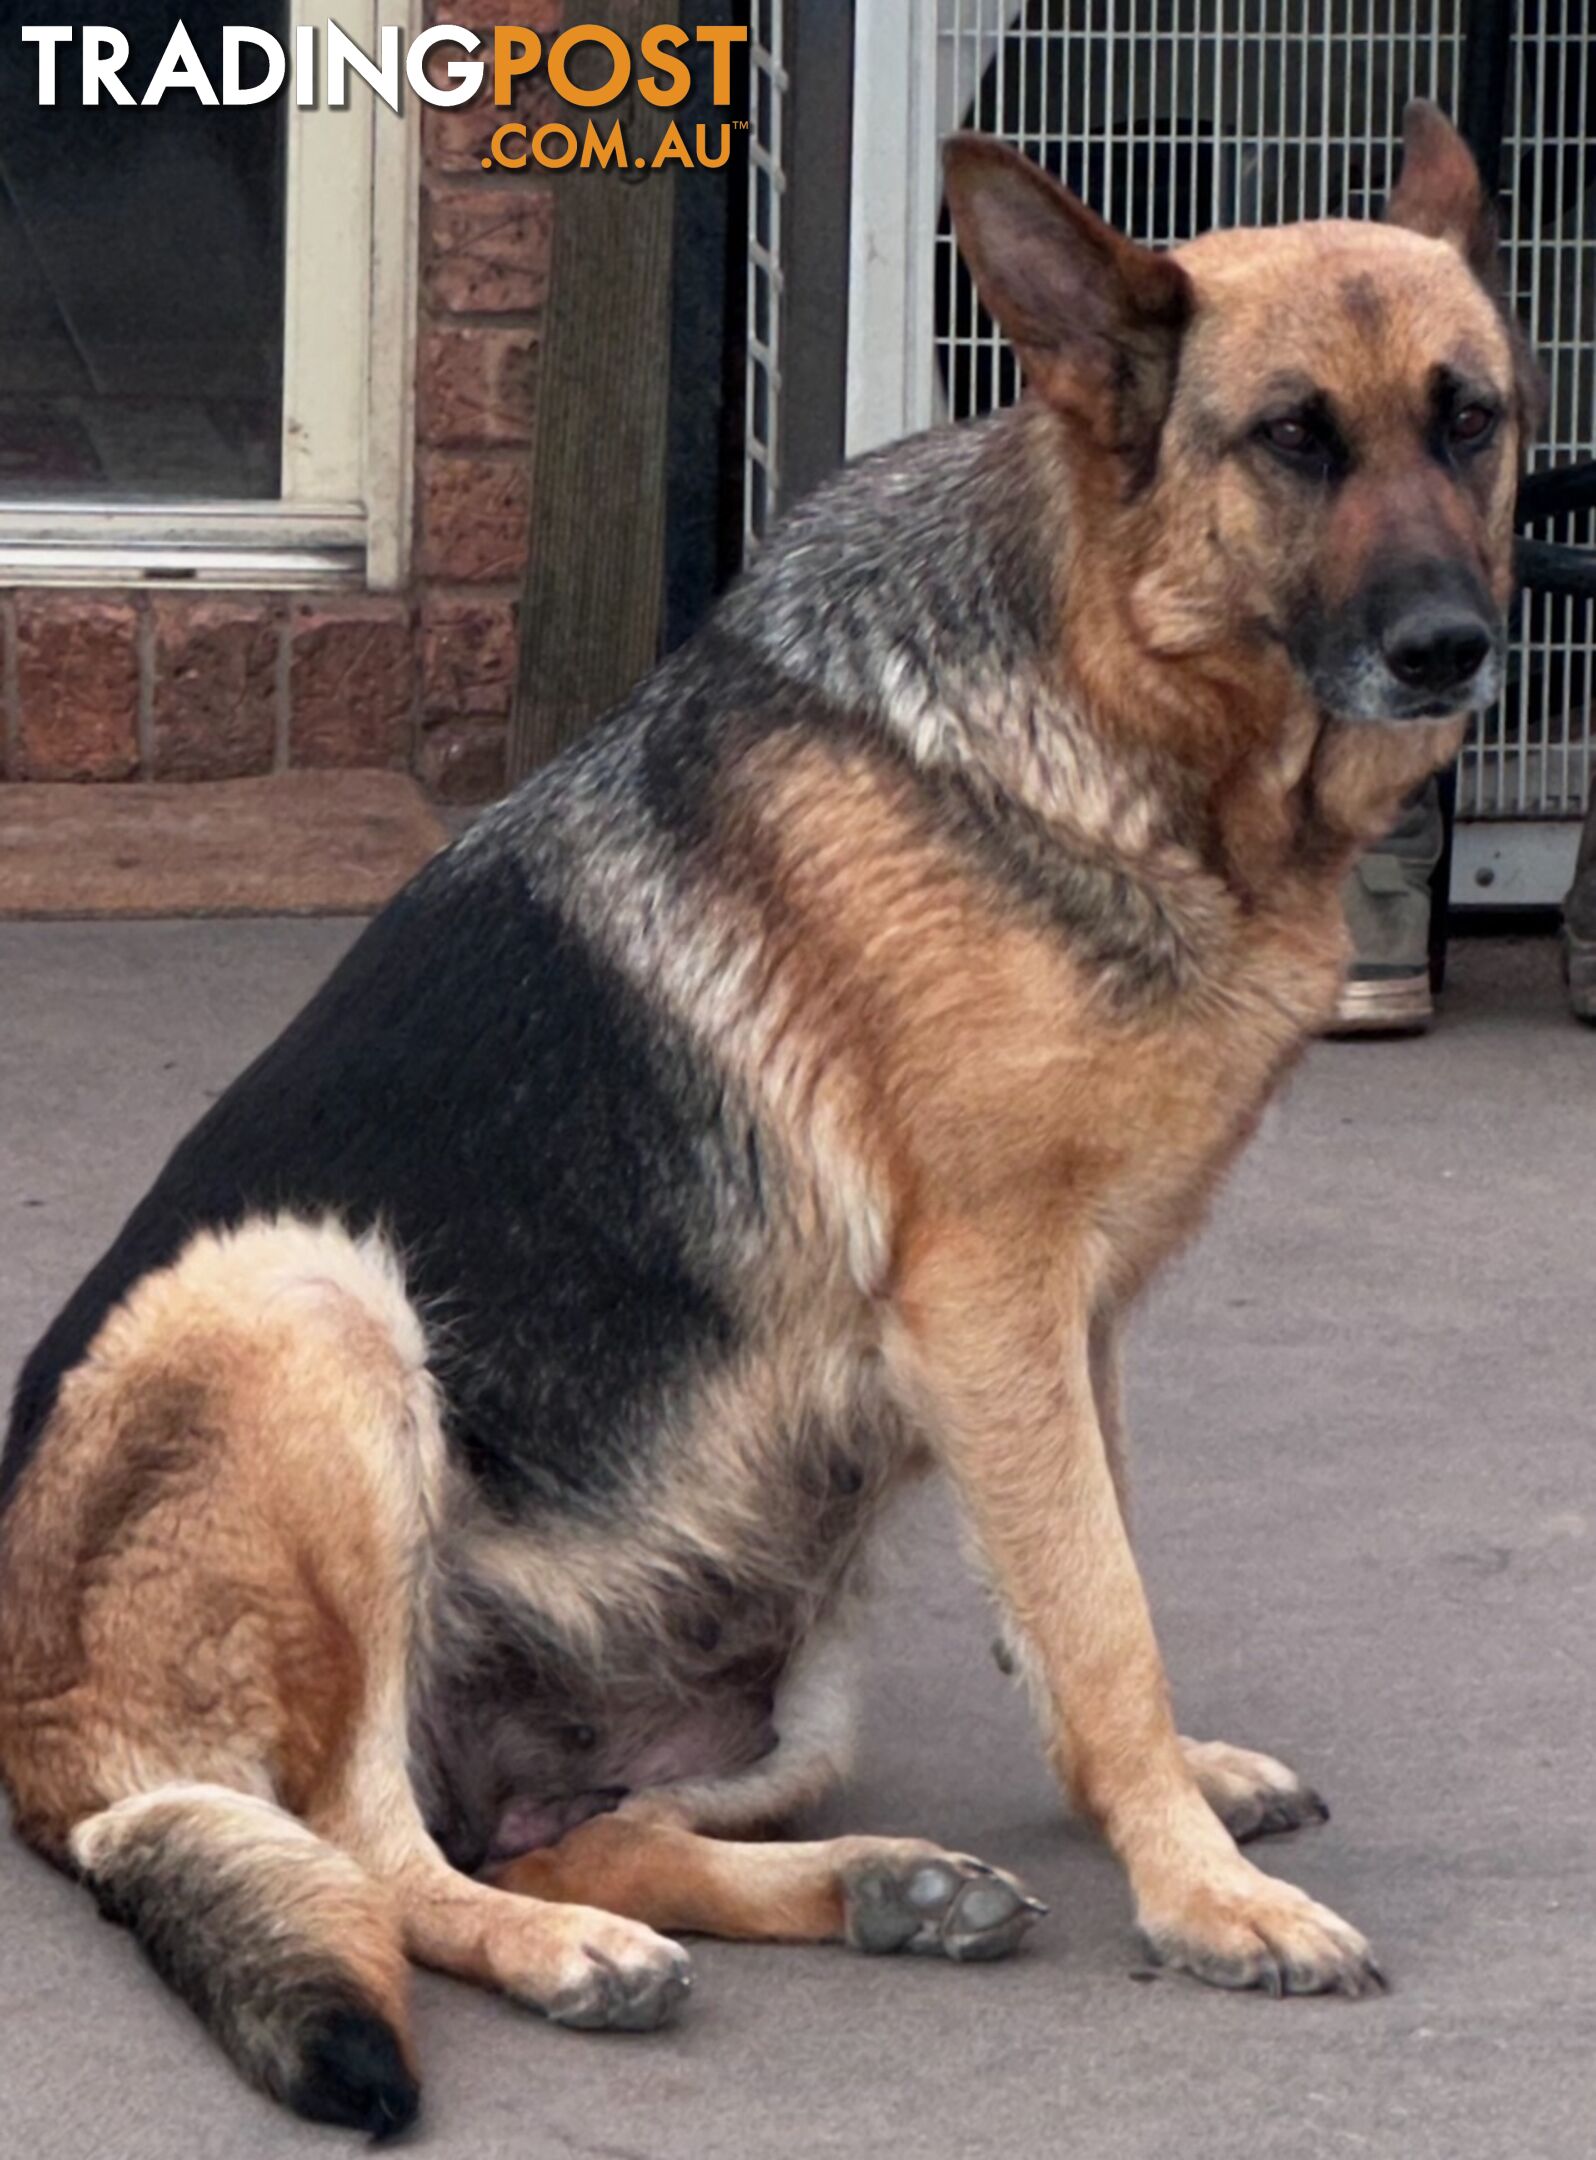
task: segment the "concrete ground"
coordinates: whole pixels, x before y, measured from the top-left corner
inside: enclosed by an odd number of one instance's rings
[[[1371,1933],[1394,1983],[1387,1998],[1357,2003],[1229,1997],[1177,1979],[1141,1986],[1117,1871],[1087,1835],[1062,1827],[1020,1703],[989,1664],[987,1620],[939,1501],[902,1523],[880,1603],[865,1753],[854,1789],[829,1823],[930,1833],[1019,1869],[1054,1911],[1012,1963],[974,1969],[821,1950],[698,1946],[698,1985],[683,2023],[655,2038],[562,2033],[468,1988],[425,1976],[417,1994],[429,2100],[420,2145],[439,2156],[590,2155],[605,2160],[766,2160],[889,2153],[910,2160],[1064,2153],[1099,2159],[1362,2153],[1402,2160],[1584,2160],[1596,2147],[1596,1689],[1596,1450],[1596,1037],[1563,1019],[1549,944],[1458,946],[1441,1029],[1428,1041],[1319,1046],[1240,1169],[1204,1242],[1158,1294],[1138,1327],[1134,1368],[1140,1544],[1186,1730],[1278,1751],[1322,1785],[1335,1810],[1328,1827],[1255,1850]],[[11,1368],[195,1113],[306,994],[351,934],[339,922],[9,926],[0,935],[0,1367]],[[33,2160],[240,2159],[338,2150],[338,2136],[298,2127],[238,2085],[190,2019],[76,1891],[19,1850],[0,1848],[0,2154]]]

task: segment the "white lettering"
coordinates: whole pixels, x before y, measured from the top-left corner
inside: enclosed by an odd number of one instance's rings
[[[400,86],[399,27],[386,24],[378,31],[378,61],[374,60],[334,22],[327,23],[328,104],[332,109],[345,110],[349,102],[349,72],[351,67],[392,111],[399,112]]]
[[[309,24],[302,24],[295,28],[295,103],[301,109],[313,109],[317,102],[316,79],[316,28]]]
[[[426,58],[437,45],[452,44],[467,52],[475,51],[482,41],[475,33],[457,26],[442,24],[423,32],[410,47],[407,63],[407,73],[412,88],[423,101],[436,106],[450,107],[465,104],[481,90],[485,72],[485,62],[451,60],[445,69],[453,88],[447,88],[429,81],[425,71]]]
[[[20,33],[23,44],[36,44],[39,48],[39,82],[38,101],[41,106],[54,106],[57,101],[57,49],[61,44],[70,42],[73,33],[71,26],[24,26]]]
[[[132,95],[119,80],[119,70],[129,59],[130,45],[127,36],[120,29],[86,25],[83,32],[82,73],[82,101],[85,106],[98,106],[102,84],[115,104],[129,106],[135,102]]]
[[[158,106],[169,89],[193,90],[203,105],[216,106],[219,102],[190,34],[182,23],[174,25],[170,39],[142,100],[145,107]]]
[[[287,61],[280,42],[270,34],[249,26],[227,25],[223,31],[222,103],[228,106],[247,106],[266,102],[280,90],[286,78]],[[243,54],[246,48],[266,54],[266,72],[262,81],[247,87],[242,80]]]

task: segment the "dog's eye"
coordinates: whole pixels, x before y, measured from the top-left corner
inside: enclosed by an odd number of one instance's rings
[[[1486,405],[1476,403],[1463,406],[1453,414],[1448,428],[1452,442],[1473,447],[1482,444],[1495,429],[1497,414]]]
[[[1266,449],[1301,481],[1318,485],[1335,482],[1350,466],[1350,456],[1330,414],[1318,410],[1318,399],[1312,405],[1255,420],[1250,431],[1250,441]]]

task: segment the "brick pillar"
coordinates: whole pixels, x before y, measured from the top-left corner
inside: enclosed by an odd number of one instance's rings
[[[554,110],[541,70],[521,81],[519,102],[511,115],[494,110],[489,79],[481,98],[462,108],[425,108],[422,120],[424,165],[418,370],[416,558],[420,608],[420,777],[447,800],[472,801],[493,796],[505,785],[506,737],[516,660],[516,605],[527,554],[535,380],[541,317],[548,286],[552,200],[546,180],[482,166],[494,127],[507,116],[535,123]],[[510,18],[471,0],[429,0],[428,20],[464,23],[490,42],[494,21],[509,18],[546,36],[558,30],[562,9],[548,0],[523,0]]]

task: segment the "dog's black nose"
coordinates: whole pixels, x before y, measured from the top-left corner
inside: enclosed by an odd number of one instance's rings
[[[1467,689],[1494,648],[1491,627],[1470,608],[1436,598],[1410,606],[1388,629],[1382,641],[1383,656],[1392,674],[1405,686],[1439,698]]]

